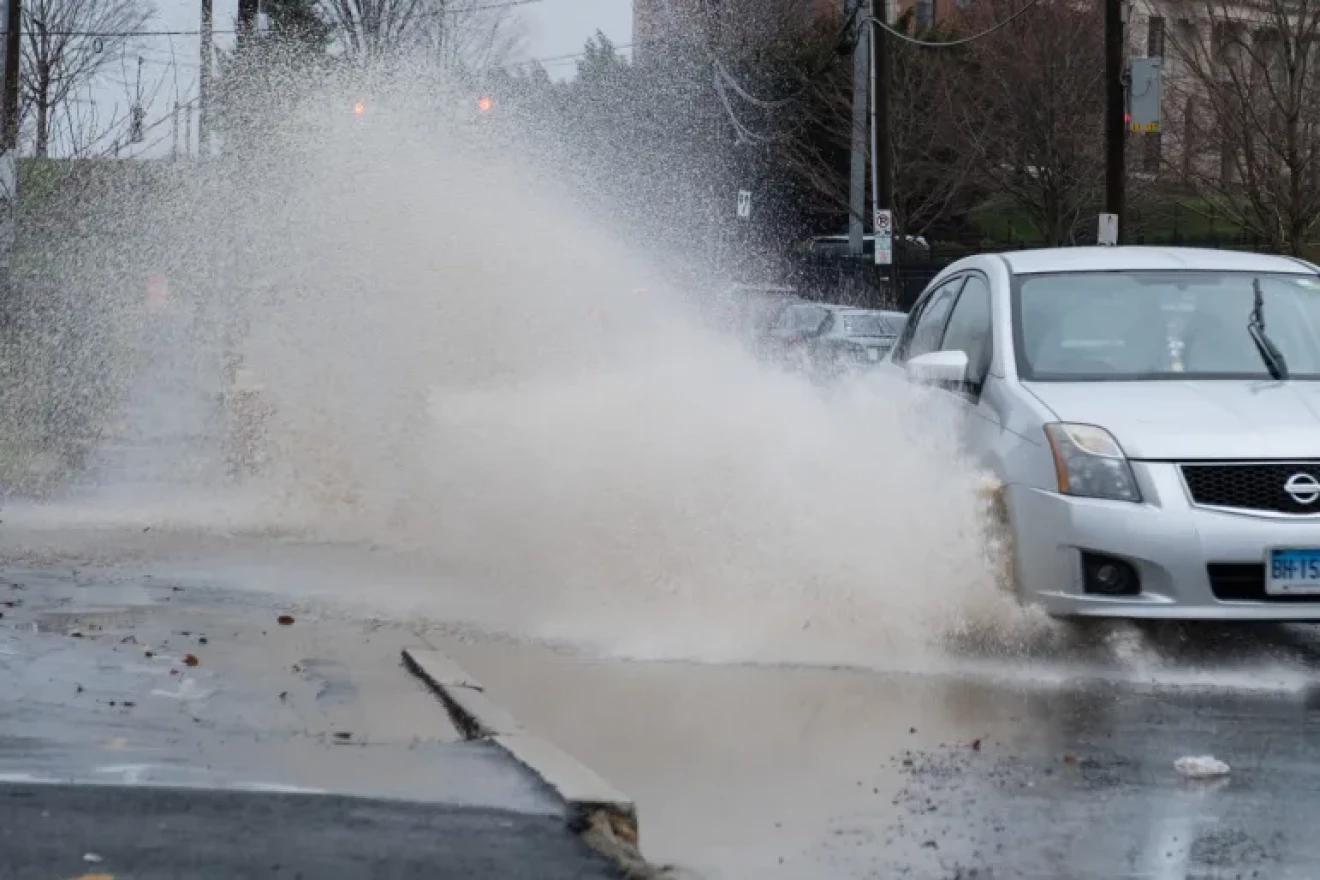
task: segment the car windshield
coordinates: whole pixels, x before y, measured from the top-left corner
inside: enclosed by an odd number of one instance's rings
[[[841,321],[843,334],[849,336],[897,336],[897,331],[887,319],[879,315],[851,314],[843,316]]]
[[[1019,373],[1024,379],[1042,381],[1085,381],[1163,379],[1269,379],[1269,370],[1248,329],[1254,302],[1253,282],[1259,279],[1266,333],[1283,355],[1291,378],[1318,379],[1320,370],[1320,277],[1309,275],[1195,271],[1126,272],[1079,272],[1020,276],[1014,293],[1014,325]]]

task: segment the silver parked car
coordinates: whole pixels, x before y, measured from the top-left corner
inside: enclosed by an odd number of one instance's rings
[[[908,380],[935,386],[934,394],[964,411],[968,447],[1001,481],[1021,597],[1058,616],[1236,620],[1320,620],[1320,268],[1297,259],[1211,250],[1145,247],[1039,249],[966,258],[945,269],[924,292],[885,365]]]

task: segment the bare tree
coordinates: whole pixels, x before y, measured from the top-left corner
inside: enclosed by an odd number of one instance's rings
[[[961,73],[959,57],[945,50],[917,47],[891,38],[893,60],[889,111],[893,167],[895,224],[906,235],[926,235],[933,227],[966,210],[974,190],[971,156],[959,147],[956,127],[951,122],[955,85]],[[783,139],[775,145],[786,167],[792,170],[806,187],[835,209],[849,211],[849,170],[838,162],[838,157],[852,146],[852,57],[834,53],[837,24],[821,35],[820,52],[835,54],[837,61],[812,82],[806,98],[784,114],[808,123],[802,135]],[[910,14],[896,24],[905,34],[913,31]],[[869,152],[869,136],[865,130],[857,133],[863,150]],[[924,38],[934,41],[942,38],[936,33],[923,33]]]
[[[1103,58],[1101,4],[1042,3],[998,31],[959,48],[964,66],[948,107],[958,132],[959,149],[974,161],[978,173],[988,190],[1002,193],[1008,202],[1028,215],[1049,244],[1074,243],[1080,230],[1082,219],[1098,205],[1103,163]],[[1014,13],[1009,0],[992,0],[978,4],[962,18],[961,26],[968,32],[979,32]]]
[[[356,57],[375,58],[383,52],[418,42],[439,22],[442,27],[446,12],[447,0],[319,0],[323,15],[346,53]]]
[[[504,63],[519,46],[523,35],[519,21],[511,7],[478,0],[317,0],[322,16],[342,49],[351,57],[374,59],[401,49],[419,49],[427,51],[445,66],[470,69]]]
[[[35,156],[48,156],[57,111],[88,86],[109,66],[120,61],[138,31],[151,19],[154,10],[146,0],[26,0],[23,6],[22,75],[22,109],[24,118],[32,121]]]
[[[1167,38],[1172,65],[1167,102],[1175,111],[1166,163],[1208,207],[1279,251],[1299,255],[1320,221],[1320,0],[1263,0],[1249,5],[1212,0],[1202,0]]]

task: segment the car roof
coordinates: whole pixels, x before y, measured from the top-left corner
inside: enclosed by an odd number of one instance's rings
[[[1282,273],[1317,272],[1315,267],[1303,261],[1287,257],[1258,253],[1202,248],[1140,246],[1086,246],[1026,250],[999,253],[1013,274],[1055,273],[1081,271],[1121,271],[1194,270],[1236,272]]]

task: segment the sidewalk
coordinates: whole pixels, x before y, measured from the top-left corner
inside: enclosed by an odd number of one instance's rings
[[[490,740],[464,740],[441,703],[401,662],[401,650],[420,645],[416,636],[393,624],[338,618],[305,619],[253,596],[172,584],[130,574],[0,566],[0,876],[10,878],[108,875],[120,878],[296,876],[339,877],[615,877],[621,873],[568,828],[566,805],[541,781]]]

